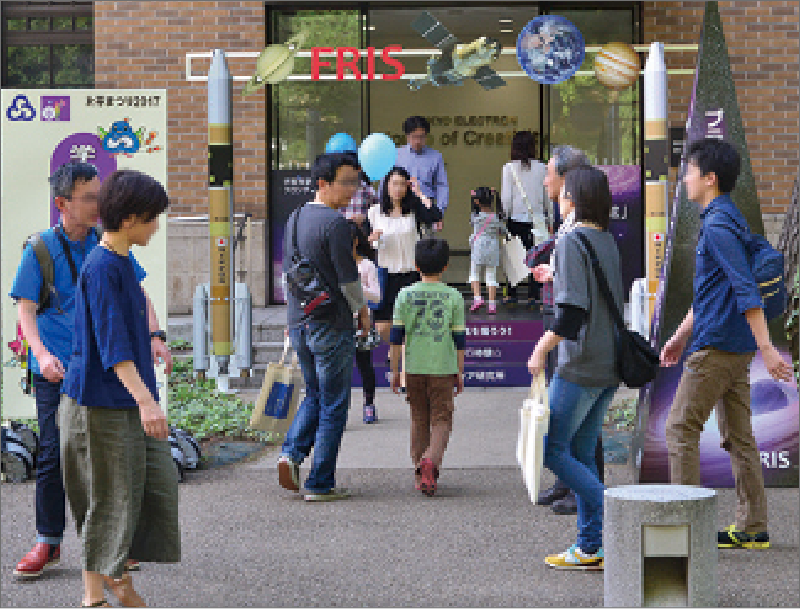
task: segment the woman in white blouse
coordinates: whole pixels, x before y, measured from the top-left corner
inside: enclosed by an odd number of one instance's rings
[[[421,192],[418,182],[412,179],[404,168],[393,167],[384,180],[379,204],[373,205],[368,211],[367,216],[371,232],[369,239],[377,249],[377,265],[389,271],[380,308],[374,311],[375,326],[382,339],[388,343],[394,303],[401,289],[419,280],[414,258],[415,246],[420,237],[419,226],[438,222],[442,217],[441,212],[433,202]]]
[[[544,182],[547,167],[535,158],[535,137],[531,131],[519,131],[514,135],[511,146],[511,161],[505,164],[502,169],[501,197],[502,209],[507,219],[507,227],[510,235],[519,236],[526,250],[550,236]],[[528,279],[528,297],[533,305],[539,298],[541,286],[532,278]],[[506,304],[517,302],[517,286],[507,285],[507,297],[502,302]]]

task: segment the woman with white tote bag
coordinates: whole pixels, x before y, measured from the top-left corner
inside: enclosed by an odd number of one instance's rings
[[[624,303],[624,295],[619,253],[614,237],[608,230],[611,207],[611,194],[606,175],[596,168],[580,167],[567,172],[561,197],[574,204],[576,227],[558,240],[553,256],[553,284],[556,319],[552,330],[548,330],[538,342],[528,362],[529,369],[535,378],[542,373],[548,352],[557,347],[558,360],[548,391],[550,417],[544,452],[544,465],[574,490],[578,501],[578,534],[576,542],[565,551],[545,558],[547,566],[562,569],[597,570],[603,567],[602,531],[604,486],[599,479],[595,457],[595,450],[605,415],[620,382],[610,353],[614,351],[614,326],[610,311],[600,291],[589,254],[581,242],[581,236],[587,239],[596,253],[617,305]]]

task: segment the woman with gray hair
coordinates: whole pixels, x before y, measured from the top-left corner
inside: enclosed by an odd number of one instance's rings
[[[544,183],[547,195],[552,202],[554,207],[560,211],[561,221],[557,228],[556,243],[575,227],[575,214],[572,200],[561,197],[561,191],[564,185],[567,172],[577,168],[591,166],[587,155],[580,149],[566,145],[555,147],[547,165]],[[559,477],[551,487],[541,491],[537,499],[538,505],[550,505],[553,512],[562,515],[569,515],[577,513],[577,499],[573,491]],[[532,274],[536,280],[543,283],[542,295],[544,327],[546,331],[553,328],[555,320],[553,298],[553,273],[551,260],[532,268]],[[597,443],[595,458],[600,481],[604,481],[604,463],[602,441],[601,437]],[[556,365],[556,350],[547,353],[546,374],[549,383]]]

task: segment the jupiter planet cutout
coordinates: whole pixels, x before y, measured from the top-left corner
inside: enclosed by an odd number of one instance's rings
[[[603,46],[594,58],[594,69],[596,77],[603,85],[612,90],[622,90],[632,85],[638,79],[640,67],[639,56],[632,46],[626,43],[618,42],[612,42]]]

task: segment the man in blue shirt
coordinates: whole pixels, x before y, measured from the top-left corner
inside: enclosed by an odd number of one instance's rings
[[[32,357],[31,362],[39,428],[39,452],[37,456],[36,504],[37,544],[18,564],[14,573],[19,577],[36,578],[48,567],[58,564],[65,523],[65,500],[60,461],[60,448],[57,414],[62,382],[69,362],[72,343],[75,288],[78,274],[85,258],[99,241],[95,227],[97,222],[97,196],[100,185],[96,169],[92,164],[71,162],[60,167],[50,178],[53,197],[61,216],[59,225],[43,232],[41,238],[49,250],[54,266],[54,284],[48,307],[37,315],[37,308],[43,276],[32,246],[25,247],[10,295],[16,302],[21,329],[30,346]],[[154,357],[162,359],[171,371],[171,357],[151,301],[147,298],[148,320]],[[138,281],[144,280],[145,272],[134,260]]]
[[[747,222],[730,197],[740,171],[740,155],[730,143],[706,138],[690,145],[686,175],[683,179],[689,200],[702,205],[702,224],[698,237],[692,307],[674,334],[664,345],[661,355],[662,365],[671,366],[678,363],[688,343],[685,367],[666,422],[666,433],[671,483],[686,485],[701,485],[699,437],[715,405],[723,448],[730,453],[737,497],[736,522],[718,533],[719,548],[769,548],[767,508],[760,454],[752,431],[751,420],[749,371],[756,349],[760,350],[765,367],[775,380],[793,381],[793,370],[771,343],[760,296],[745,249],[750,232]]]
[[[419,182],[423,194],[432,199],[443,213],[449,205],[449,189],[446,171],[441,153],[431,148],[427,147],[426,143],[430,128],[430,123],[423,116],[411,116],[404,121],[403,129],[406,136],[407,144],[398,150],[396,165],[405,168],[410,174],[412,179]],[[434,230],[442,230],[442,221],[433,224]]]

